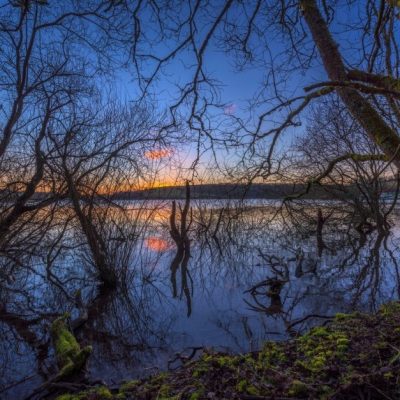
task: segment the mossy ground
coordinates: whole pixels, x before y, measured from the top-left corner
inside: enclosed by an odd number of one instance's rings
[[[161,400],[237,399],[388,399],[400,399],[400,303],[391,303],[383,306],[375,315],[358,314],[340,314],[326,326],[314,328],[306,334],[285,342],[266,342],[261,351],[240,355],[231,355],[209,352],[204,353],[199,360],[190,362],[177,371],[160,374],[143,380],[127,382],[111,393],[111,399],[157,399]],[[78,397],[63,397],[58,400],[100,400],[105,398],[89,392]]]

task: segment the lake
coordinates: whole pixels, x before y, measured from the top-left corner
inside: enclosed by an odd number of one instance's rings
[[[128,211],[123,212],[116,207],[101,223],[114,258],[120,284],[115,291],[104,290],[99,285],[81,236],[66,204],[48,230],[48,242],[44,239],[23,265],[11,265],[8,257],[4,257],[7,272],[0,275],[0,399],[23,398],[57,371],[49,330],[52,321],[63,312],[71,312],[71,319],[76,322],[84,315],[84,323],[76,325],[75,334],[82,345],[90,344],[94,349],[87,366],[89,379],[104,381],[111,385],[119,383],[123,380],[146,376],[159,370],[177,368],[182,361],[199,353],[203,347],[232,352],[256,351],[265,340],[282,340],[302,332],[311,326],[327,322],[337,312],[374,311],[381,303],[399,298],[400,285],[399,254],[400,227],[397,208],[388,216],[389,230],[383,233],[378,229],[354,228],[354,212],[340,203],[308,201],[290,208],[277,201],[258,200],[251,201],[202,200],[192,202],[191,223],[189,227],[190,253],[187,260],[171,268],[178,249],[170,233],[171,201],[121,202]]]

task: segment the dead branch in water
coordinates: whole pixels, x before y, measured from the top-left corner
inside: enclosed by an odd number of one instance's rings
[[[188,181],[186,181],[186,193],[184,207],[179,206],[180,214],[180,223],[179,230],[176,220],[177,209],[175,199],[172,203],[172,208],[170,218],[170,234],[177,246],[177,252],[171,264],[171,280],[173,291],[173,298],[177,297],[177,289],[176,274],[180,266],[181,269],[181,297],[184,293],[187,303],[187,315],[190,316],[191,312],[191,292],[188,285],[188,277],[191,282],[191,278],[187,267],[190,256],[190,240],[188,234],[193,219],[192,210],[190,206],[190,186]],[[190,210],[190,215],[188,216]]]

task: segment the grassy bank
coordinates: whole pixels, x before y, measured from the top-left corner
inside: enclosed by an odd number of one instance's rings
[[[314,328],[306,334],[285,342],[267,342],[261,351],[238,355],[232,355],[217,353],[204,353],[199,360],[190,362],[177,371],[164,373],[142,380],[137,380],[124,383],[117,389],[110,390],[105,387],[90,388],[83,392],[58,396],[56,400],[145,399],[187,399],[191,400],[206,399],[245,399],[249,400],[268,399],[400,399],[400,303],[385,304],[376,314],[339,314],[327,325]]]

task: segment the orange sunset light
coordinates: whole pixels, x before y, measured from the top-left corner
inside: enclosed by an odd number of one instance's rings
[[[152,236],[145,239],[145,246],[151,250],[158,252],[162,252],[167,250],[171,248],[171,246],[165,239],[158,237]]]
[[[145,157],[151,160],[157,160],[162,158],[169,157],[171,154],[172,156],[173,150],[170,148],[166,148],[168,149],[150,150],[145,152]]]

